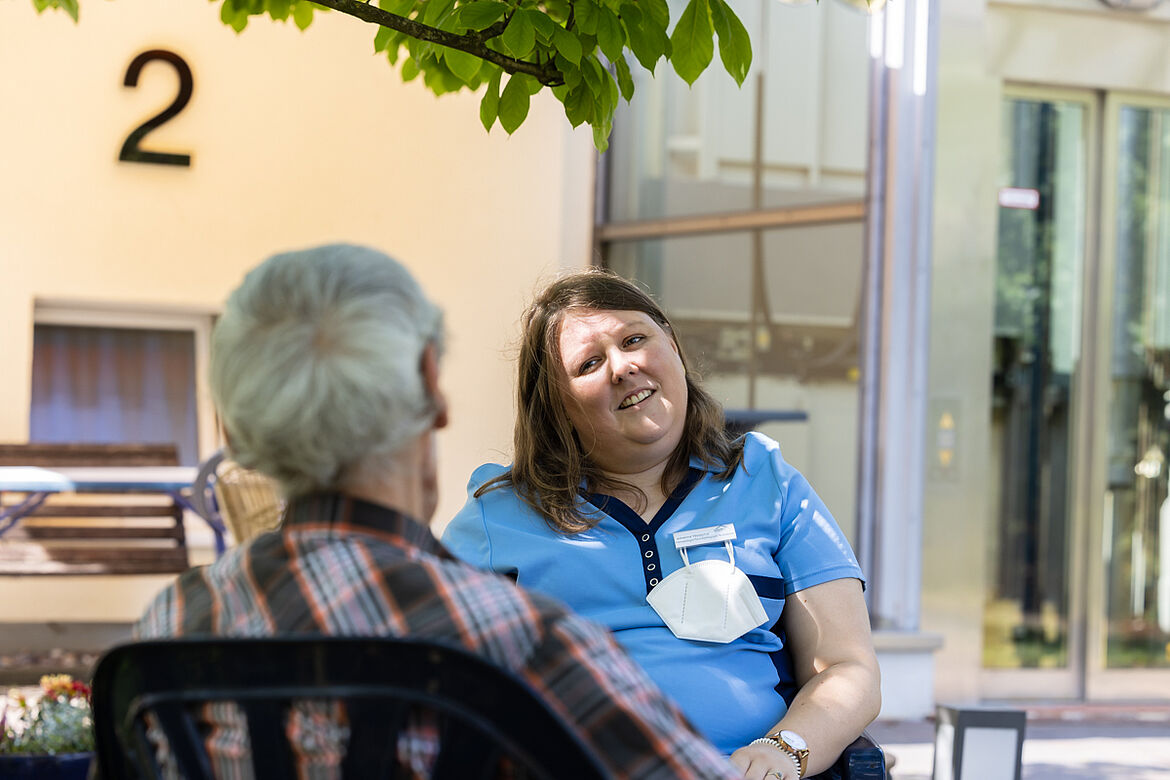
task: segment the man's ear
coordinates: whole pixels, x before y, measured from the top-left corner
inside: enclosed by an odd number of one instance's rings
[[[422,352],[420,368],[426,391],[436,409],[433,427],[439,429],[446,427],[449,421],[447,400],[441,389],[439,382],[439,363],[437,351],[433,343],[428,343]]]

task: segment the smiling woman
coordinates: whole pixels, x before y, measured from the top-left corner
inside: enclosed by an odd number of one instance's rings
[[[610,494],[646,513],[657,507],[687,475],[692,457],[718,471],[721,478],[730,477],[740,460],[740,450],[726,437],[722,407],[699,385],[665,313],[649,295],[631,282],[608,272],[588,271],[562,277],[540,294],[524,315],[524,333],[518,368],[518,417],[514,432],[515,461],[507,474],[480,487],[479,495],[498,486],[512,485],[520,497],[558,532],[571,533],[593,527],[598,522],[582,511],[579,486]],[[659,389],[664,412],[668,404],[674,415],[657,416],[666,446],[638,449],[631,441],[601,434],[616,423],[618,408],[630,392]],[[577,391],[591,386],[590,379],[597,383],[600,408],[592,408]],[[673,356],[656,357],[668,344]],[[630,389],[609,390],[619,383]],[[681,386],[667,376],[678,378],[681,369]],[[603,345],[611,348],[607,355],[600,352]],[[648,376],[638,376],[641,369],[648,369]],[[643,384],[631,384],[636,376]]]
[[[565,395],[567,413],[586,456],[610,474],[632,476],[665,463],[681,439],[687,399],[685,372],[678,348],[671,335],[642,311],[582,311],[567,313],[560,326],[559,345],[566,378]]]
[[[487,464],[472,474],[468,503],[447,527],[443,541],[459,557],[565,601],[577,611],[604,624],[705,735],[751,780],[798,778],[824,770],[878,713],[878,674],[862,592],[862,574],[843,535],[808,482],[781,457],[777,443],[754,433],[733,440],[725,430],[722,410],[690,370],[674,329],[657,303],[631,281],[597,270],[567,275],[543,290],[525,314],[519,361],[514,463],[509,467]]]

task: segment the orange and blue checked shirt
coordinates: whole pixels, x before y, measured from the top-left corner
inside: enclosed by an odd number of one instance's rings
[[[140,638],[201,635],[256,636],[300,634],[415,636],[462,646],[524,678],[579,726],[579,735],[605,763],[614,778],[719,780],[743,777],[695,731],[602,627],[570,613],[556,601],[526,592],[498,575],[481,572],[453,559],[425,526],[389,508],[336,494],[318,494],[290,501],[282,528],[234,549],[209,566],[192,568],[159,594],[134,629]],[[303,777],[333,777],[340,762],[338,720],[327,709],[305,705],[293,714],[290,728]],[[208,745],[218,777],[252,777],[243,719],[232,705],[207,707]],[[411,731],[413,744],[399,744],[399,760],[424,779],[434,747],[435,731],[421,727]]]

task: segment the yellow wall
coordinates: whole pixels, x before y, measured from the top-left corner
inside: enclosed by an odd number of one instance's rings
[[[28,0],[0,3],[0,380],[0,442],[27,438],[34,301],[47,299],[214,310],[248,267],[275,251],[339,239],[377,246],[405,262],[447,312],[450,342],[444,380],[454,415],[441,439],[442,497],[435,524],[440,525],[462,504],[465,481],[475,464],[507,457],[512,414],[512,351],[519,312],[537,284],[561,266],[588,263],[594,152],[587,131],[571,132],[558,103],[538,98],[526,123],[513,137],[482,131],[474,95],[435,97],[418,84],[404,84],[387,63],[372,53],[373,27],[337,13],[320,14],[308,32],[259,18],[240,36],[219,22],[218,5],[198,0],[83,0],[80,25],[58,12],[37,16]],[[0,619],[129,619],[158,586],[157,579],[0,578]],[[192,168],[118,163],[117,152],[129,131],[173,99],[177,81],[163,62],[147,65],[136,89],[121,86],[132,57],[152,47],[172,50],[188,61],[194,76],[194,98],[179,116],[148,137],[143,147],[193,153]]]

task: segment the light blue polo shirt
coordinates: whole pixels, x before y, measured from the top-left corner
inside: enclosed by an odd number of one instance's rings
[[[444,531],[442,542],[458,557],[475,566],[514,577],[519,585],[560,599],[578,613],[609,627],[617,640],[708,739],[727,755],[764,734],[782,717],[796,688],[783,637],[770,630],[779,617],[787,595],[834,579],[863,577],[849,544],[819,497],[800,473],[783,460],[777,442],[751,432],[746,437],[743,463],[729,481],[719,481],[695,461],[685,481],[648,524],[626,505],[611,497],[583,493],[584,511],[600,513],[600,522],[590,530],[567,537],[552,530],[543,518],[506,487],[472,498],[476,488],[507,470],[491,463],[477,468],[468,485],[469,500]],[[727,644],[677,639],[644,598],[663,577],[684,566],[673,540],[673,533],[728,523],[736,527],[735,563],[750,579],[768,615],[768,622]],[[692,563],[709,558],[728,559],[722,542],[687,549]]]

